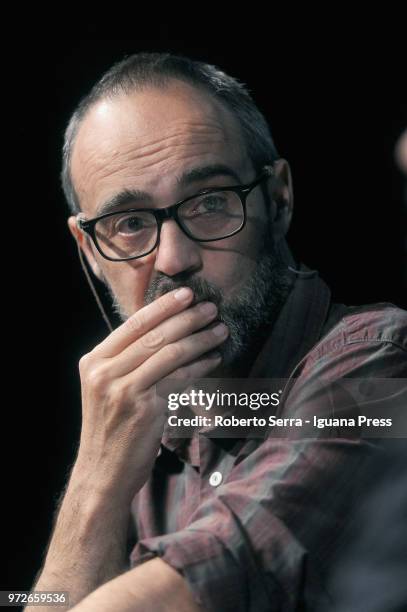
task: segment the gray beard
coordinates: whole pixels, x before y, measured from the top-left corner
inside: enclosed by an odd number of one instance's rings
[[[222,365],[229,368],[236,360],[240,360],[248,350],[253,339],[263,325],[272,325],[288,295],[291,287],[293,278],[279,252],[273,245],[263,245],[255,269],[246,282],[235,295],[229,299],[218,287],[202,278],[185,273],[170,277],[162,273],[158,273],[146,291],[144,301],[146,305],[152,302],[160,296],[172,290],[182,286],[189,286],[194,291],[194,303],[206,300],[213,301],[218,307],[218,320],[222,321],[228,326],[229,335],[225,342],[217,349],[222,355]],[[107,286],[113,303],[113,309],[123,322],[128,318],[117,301],[108,284]]]

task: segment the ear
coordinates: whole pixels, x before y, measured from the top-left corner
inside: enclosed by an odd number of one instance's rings
[[[271,225],[274,236],[278,239],[285,236],[287,234],[291,221],[293,209],[294,198],[291,172],[289,164],[287,160],[281,158],[275,161],[273,165],[274,173],[273,177],[269,182],[270,203],[271,209],[270,208]]]
[[[98,279],[102,282],[104,282],[104,276],[102,271],[97,261],[92,247],[91,240],[90,236],[86,235],[77,225],[77,216],[70,216],[68,219],[68,226],[70,231],[72,235],[76,241],[79,247],[85,255],[88,262],[93,272]]]

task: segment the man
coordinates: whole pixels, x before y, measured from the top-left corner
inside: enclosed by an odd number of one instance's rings
[[[293,190],[288,162],[278,156],[266,124],[243,85],[214,67],[167,54],[137,54],[114,66],[82,101],[67,128],[64,150],[63,188],[72,211],[68,226],[95,275],[107,285],[123,323],[80,361],[83,421],[79,448],[43,566],[35,586],[36,590],[68,590],[73,610],[302,610],[327,597],[324,581],[331,557],[341,542],[336,524],[347,521],[357,501],[357,477],[377,448],[367,441],[332,435],[326,439],[216,439],[196,433],[189,439],[172,438],[166,427],[166,412],[154,395],[155,386],[168,379],[184,381],[208,376],[295,379],[291,405],[307,412],[318,401],[308,382],[325,377],[335,380],[347,375],[401,378],[405,373],[406,314],[390,304],[350,310],[330,302],[330,291],[316,273],[296,264],[285,240],[292,214]]]

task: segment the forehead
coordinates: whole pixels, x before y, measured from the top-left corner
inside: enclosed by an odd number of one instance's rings
[[[247,170],[248,161],[238,121],[227,109],[210,95],[186,83],[174,81],[163,89],[149,88],[110,99],[102,100],[92,107],[81,123],[74,143],[71,164],[72,177],[82,208],[86,214],[93,214],[103,200],[113,197],[118,190],[129,188],[137,188],[156,193],[157,197],[176,186],[176,177],[183,171],[207,164],[223,163],[229,165],[239,174]]]

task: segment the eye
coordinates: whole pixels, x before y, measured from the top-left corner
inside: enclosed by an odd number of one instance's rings
[[[123,219],[118,220],[115,228],[117,232],[124,233],[133,233],[139,231],[145,227],[144,219],[137,216],[130,216]]]
[[[229,200],[227,192],[218,192],[214,193],[211,193],[200,196],[188,202],[183,211],[183,215],[189,218],[204,215],[209,215],[217,213],[222,213],[227,211]]]
[[[123,214],[116,217],[112,228],[114,234],[120,234],[126,236],[132,236],[141,232],[155,229],[156,225],[154,216],[148,213],[142,212],[138,214],[136,213]]]
[[[224,209],[227,202],[227,198],[221,194],[212,194],[206,196],[200,203],[200,207],[203,212],[216,212]]]

